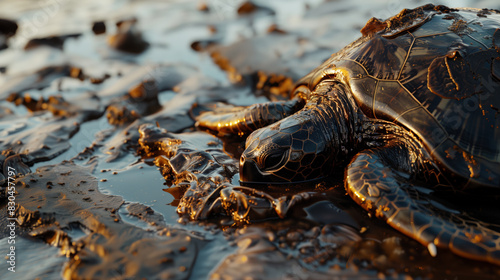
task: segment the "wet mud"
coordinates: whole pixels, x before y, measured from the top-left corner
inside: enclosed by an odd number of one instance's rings
[[[6,260],[0,263],[2,279],[495,279],[500,277],[500,266],[459,257],[446,250],[439,250],[433,258],[428,249],[365,212],[345,193],[342,168],[325,180],[287,186],[239,185],[239,157],[244,149],[245,136],[219,134],[197,128],[195,118],[203,111],[253,105],[270,100],[288,100],[294,82],[319,65],[333,53],[361,35],[359,31],[370,17],[386,18],[405,8],[419,6],[419,1],[403,1],[404,6],[393,7],[384,2],[316,1],[219,1],[175,1],[168,4],[152,1],[123,3],[119,1],[83,3],[58,1],[33,7],[24,2],[0,4],[13,13],[0,16],[0,61],[0,251],[5,257],[9,250],[9,218],[17,218],[15,231],[17,260],[15,273],[10,272]],[[478,193],[476,198],[456,196],[455,202],[465,204],[468,212],[494,225],[500,223],[497,200],[490,197],[482,208],[469,203],[484,198]],[[49,18],[32,35],[33,15],[39,10]],[[9,213],[9,196],[15,197],[15,209]],[[13,182],[15,193],[9,193],[9,181]],[[482,4],[497,8],[492,1]]]

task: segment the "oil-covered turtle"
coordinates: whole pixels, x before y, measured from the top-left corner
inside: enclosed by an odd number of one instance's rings
[[[242,183],[259,182],[275,184],[306,181],[327,176],[337,167],[345,167],[345,187],[350,196],[365,209],[383,219],[393,227],[427,246],[432,255],[436,255],[436,246],[448,248],[461,256],[500,264],[500,234],[489,225],[458,211],[447,209],[442,205],[425,197],[434,190],[445,189],[455,192],[499,194],[500,181],[500,13],[492,10],[452,9],[442,6],[427,5],[411,10],[405,10],[385,21],[371,19],[361,31],[363,36],[334,55],[298,82],[291,100],[254,105],[243,110],[204,113],[198,119],[199,126],[227,133],[249,134],[240,162],[240,178]],[[500,206],[491,206],[498,211],[496,215],[500,215]]]

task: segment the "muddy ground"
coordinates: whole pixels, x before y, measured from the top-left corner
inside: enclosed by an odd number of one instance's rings
[[[498,279],[500,267],[459,257],[441,249],[432,258],[426,248],[367,214],[345,194],[342,169],[327,180],[311,186],[296,186],[284,189],[252,190],[239,186],[238,164],[245,137],[212,134],[195,128],[194,116],[220,102],[243,106],[271,100],[285,99],[294,82],[317,66],[333,53],[360,36],[359,30],[370,17],[387,18],[403,9],[422,5],[422,1],[256,1],[252,2],[221,0],[195,1],[52,1],[5,1],[0,3],[0,55],[0,163],[3,169],[0,205],[0,251],[5,260],[0,263],[0,279],[384,279]],[[220,197],[236,197],[251,192],[255,198],[250,214],[246,206],[236,203],[229,205],[216,201]],[[439,1],[443,4],[498,9],[500,5],[494,1]],[[269,198],[287,212],[285,218],[271,205]]]

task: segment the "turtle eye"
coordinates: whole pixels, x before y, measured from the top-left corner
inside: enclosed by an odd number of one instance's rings
[[[282,153],[273,153],[268,155],[264,158],[263,163],[262,169],[265,170],[271,170],[279,168],[284,162],[286,160],[288,152],[284,152]]]

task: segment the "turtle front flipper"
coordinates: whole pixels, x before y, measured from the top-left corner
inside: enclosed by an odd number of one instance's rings
[[[246,107],[236,107],[224,108],[221,110],[217,108],[213,111],[204,112],[196,118],[196,126],[227,134],[231,134],[246,135],[258,129],[269,125],[293,114],[299,110],[304,106],[305,102],[302,98],[296,98],[286,101],[269,102]]]
[[[500,265],[500,233],[488,228],[486,224],[458,211],[450,209],[444,206],[432,196],[432,183],[425,187],[416,185],[415,174],[422,170],[422,166],[416,168],[401,162],[411,158],[411,153],[405,145],[392,145],[388,147],[376,148],[364,151],[356,155],[349,165],[347,171],[346,189],[350,196],[367,211],[384,220],[392,227],[418,241],[429,249],[430,254],[434,256],[438,253],[436,247],[447,248],[456,254],[467,258],[485,261]],[[406,179],[411,177],[411,181]]]

